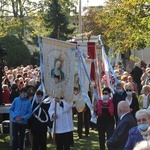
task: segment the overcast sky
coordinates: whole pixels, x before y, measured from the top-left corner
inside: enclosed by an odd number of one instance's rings
[[[87,6],[96,6],[103,5],[106,0],[81,0],[82,3],[82,7]],[[32,0],[30,1],[35,1],[36,2],[40,0]],[[79,1],[80,0],[78,0],[78,1]]]
[[[103,5],[106,0],[81,0],[82,4],[82,8],[84,6],[96,6]]]

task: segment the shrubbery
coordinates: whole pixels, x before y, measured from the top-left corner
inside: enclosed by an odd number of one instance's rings
[[[8,55],[4,56],[4,65],[6,65],[10,67],[14,67],[22,65],[26,66],[27,65],[31,64],[31,56],[32,58],[30,51],[26,45],[25,45],[23,41],[22,41],[14,35],[10,35],[12,36],[1,37],[0,40],[3,48],[4,46],[7,50],[7,54]]]

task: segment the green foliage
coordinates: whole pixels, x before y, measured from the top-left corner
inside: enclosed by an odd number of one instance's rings
[[[132,55],[130,56],[130,60],[133,60],[135,62],[140,62],[141,61],[139,57]]]
[[[6,48],[7,50],[7,56],[4,57],[5,66],[6,65],[8,65],[10,67],[15,67],[20,65],[24,65],[25,66],[29,64],[30,64],[30,60],[31,56],[30,52],[26,45],[19,39],[16,36],[12,35],[13,36],[9,36],[1,37],[0,40],[2,44],[2,46]]]
[[[124,53],[130,50],[138,50],[143,49],[146,47],[150,46],[150,37],[149,39],[150,31],[150,14],[149,16],[150,1],[144,0],[114,0],[108,0],[102,11],[95,10],[91,10],[92,12],[93,13],[88,13],[87,19],[89,18],[94,18],[92,19],[91,20],[91,26],[85,27],[89,30],[93,30],[93,28],[95,28],[93,32],[97,34],[101,34],[104,40],[105,44],[109,47],[114,47],[115,49],[115,53],[119,52],[123,52]],[[86,24],[87,20],[83,22]]]
[[[70,27],[69,24],[69,19],[68,14],[70,14],[70,12],[66,12],[66,10],[59,4],[63,1],[58,2],[58,0],[48,0],[50,1],[45,1],[45,6],[46,4],[47,8],[44,15],[43,15],[45,24],[44,24],[47,29],[51,29],[51,32],[49,36],[52,38],[58,39],[65,40],[69,39],[72,34],[74,30],[74,28]]]
[[[99,149],[98,131],[90,130],[89,137],[85,137],[83,132],[83,138],[78,140],[77,139],[77,116],[74,116],[74,147],[71,147],[71,150],[99,150],[100,148]],[[1,150],[8,150],[12,147],[10,147],[9,139],[10,139],[9,135],[4,134],[0,134],[0,140]],[[55,145],[53,141],[50,141],[48,132],[47,135],[47,150],[56,150],[56,143]],[[25,150],[30,150],[31,148],[30,149],[30,144],[26,146]],[[27,133],[26,138],[27,140],[29,135]],[[26,141],[25,139],[26,143],[29,143]],[[105,149],[107,150],[107,148]],[[83,130],[84,132],[84,129]]]

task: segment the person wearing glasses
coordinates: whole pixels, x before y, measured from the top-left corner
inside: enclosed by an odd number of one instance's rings
[[[137,126],[134,127],[129,130],[129,132],[128,139],[124,148],[124,150],[132,150],[138,142],[140,142],[144,140],[148,142],[150,141],[148,141],[150,138],[150,111],[145,109],[142,109],[136,112],[136,114]]]
[[[103,95],[101,99],[97,101],[96,108],[98,118],[97,120],[97,124],[98,134],[99,138],[100,150],[105,150],[105,134],[107,135],[107,139],[108,139],[112,136],[114,129],[114,106],[113,101],[111,97],[111,91],[109,87],[105,87],[102,91]]]
[[[139,104],[138,99],[134,91],[132,90],[134,89],[131,83],[126,83],[124,84],[124,88],[125,90],[127,95],[125,99],[125,101],[127,101],[130,107],[131,114],[132,114],[135,119],[135,114],[139,109]]]

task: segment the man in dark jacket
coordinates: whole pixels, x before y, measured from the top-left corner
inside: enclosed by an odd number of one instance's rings
[[[116,128],[111,138],[109,140],[108,138],[107,145],[109,150],[123,150],[124,147],[128,138],[128,132],[132,127],[136,126],[136,123],[134,118],[130,112],[130,108],[127,102],[126,101],[122,101],[118,103],[118,110],[119,120]]]
[[[125,100],[126,96],[127,96],[126,92],[123,87],[123,85],[120,81],[116,86],[116,90],[114,94],[113,95],[114,110],[115,120],[117,125],[118,119],[117,107],[119,102]]]
[[[134,82],[138,83],[137,84],[138,90],[138,94],[140,94],[142,88],[141,81],[141,77],[143,73],[142,69],[140,68],[138,63],[135,63],[135,66],[130,73],[133,78]]]

